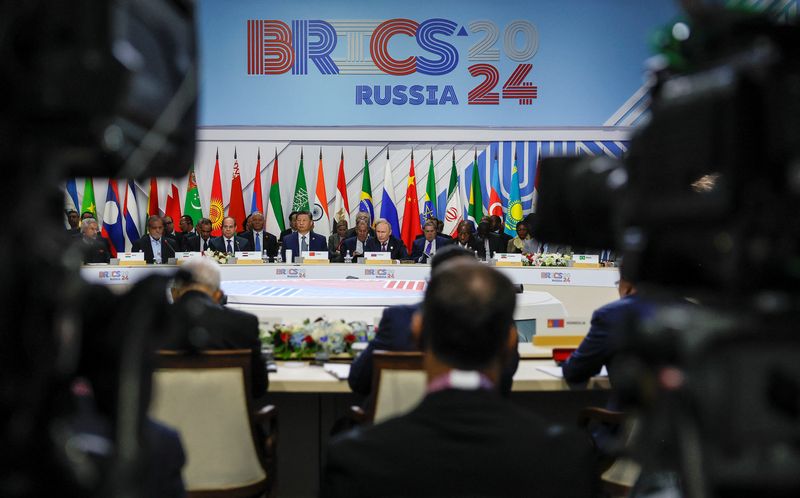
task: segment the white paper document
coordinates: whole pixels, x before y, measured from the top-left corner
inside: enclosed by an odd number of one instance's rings
[[[557,378],[563,378],[562,368],[559,366],[538,366],[537,370]],[[601,370],[597,376],[600,377],[604,376],[608,376],[607,368],[604,365]]]
[[[340,380],[345,380],[348,378],[350,370],[350,364],[344,363],[326,363],[322,366],[324,370]]]

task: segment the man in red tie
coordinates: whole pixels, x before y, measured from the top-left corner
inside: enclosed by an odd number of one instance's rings
[[[367,241],[365,249],[368,252],[390,252],[392,260],[403,260],[408,259],[408,254],[403,242],[393,236],[390,223],[384,219],[378,219],[375,223],[375,229],[376,237]]]

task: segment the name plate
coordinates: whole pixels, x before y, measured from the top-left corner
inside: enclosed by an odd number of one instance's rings
[[[146,264],[145,260],[145,256],[143,252],[124,252],[122,253],[118,253],[117,258],[120,266],[137,266]]]
[[[244,251],[236,252],[236,264],[263,264],[262,256],[260,252]]]
[[[494,258],[496,262],[496,266],[523,266],[522,257],[522,253],[495,253]]]
[[[572,257],[572,266],[576,268],[598,268],[601,266],[599,260],[599,255],[574,254]]]
[[[303,264],[330,264],[329,253],[326,251],[302,251],[301,254]]]
[[[203,257],[202,253],[198,251],[193,251],[191,252],[184,252],[176,254],[176,260],[177,264],[181,264],[187,260],[199,257]]]
[[[391,254],[390,252],[366,252],[364,256],[365,264],[392,264]]]

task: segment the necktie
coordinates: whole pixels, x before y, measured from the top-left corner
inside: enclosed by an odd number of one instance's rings
[[[484,242],[485,257],[491,257],[490,250],[489,242],[488,237],[487,237]]]
[[[308,246],[306,240],[306,235],[302,236],[302,240],[301,251],[308,251]]]
[[[386,252],[387,249],[386,244],[387,243],[383,243],[382,246],[382,252]]]
[[[204,252],[208,250],[208,240],[203,240],[202,249],[203,253]]]
[[[262,234],[260,233],[254,235],[255,244],[255,248],[256,252],[261,252],[261,242]]]
[[[428,256],[430,256],[431,252],[431,245],[432,245],[431,241],[427,241],[426,247],[424,253]]]
[[[229,253],[233,253],[233,251],[231,241],[229,238],[227,241],[227,252]]]

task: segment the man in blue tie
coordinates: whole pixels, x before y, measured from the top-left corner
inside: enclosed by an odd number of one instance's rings
[[[296,231],[285,236],[283,240],[282,257],[286,262],[286,251],[291,249],[293,257],[299,257],[303,251],[328,251],[326,237],[312,232],[313,223],[310,211],[301,211],[296,213],[295,220]]]
[[[249,216],[249,221],[251,229],[243,234],[242,236],[247,239],[250,246],[256,253],[265,253],[273,262],[278,252],[278,242],[276,237],[272,234],[266,231],[264,227],[264,217],[262,213],[255,211]]]
[[[252,249],[247,239],[236,235],[236,220],[232,217],[224,217],[222,225],[222,236],[212,239],[210,243],[211,249],[220,252],[225,252],[229,254],[234,254],[241,251],[251,251]]]
[[[452,242],[452,239],[448,239],[437,235],[437,225],[435,221],[428,219],[423,226],[423,238],[416,239],[413,244],[411,258],[414,262],[421,263],[429,263],[430,259],[438,250]]]

